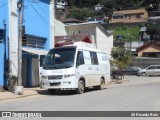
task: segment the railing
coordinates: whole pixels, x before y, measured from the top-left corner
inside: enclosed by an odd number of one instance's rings
[[[23,36],[22,45],[22,46],[35,48],[39,48],[44,49],[45,45],[47,39],[45,38],[36,36],[24,34]]]

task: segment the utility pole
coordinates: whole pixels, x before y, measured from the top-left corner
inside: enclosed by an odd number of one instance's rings
[[[15,87],[15,94],[23,94],[23,90],[21,89],[23,89],[22,84],[22,29],[23,15],[23,0],[19,0],[17,4],[18,12],[19,12],[18,27],[19,32],[18,37],[18,78],[17,87],[16,85],[17,89]]]
[[[7,69],[6,71],[6,22],[7,21],[3,20],[4,28],[4,34],[3,32],[4,36],[4,87],[6,90],[6,82],[7,76],[6,72],[9,72],[7,71],[8,70],[8,67]]]
[[[49,16],[50,20],[50,48],[49,49],[56,47],[55,46],[55,0],[50,0],[50,18]]]

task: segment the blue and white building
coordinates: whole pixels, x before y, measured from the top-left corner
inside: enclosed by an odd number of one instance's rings
[[[5,83],[5,71],[4,73],[5,69],[5,61],[8,57],[8,49],[5,48],[8,46],[8,38],[7,40],[8,36],[7,38],[8,34],[8,30],[9,16],[6,14],[8,14],[8,10],[9,6],[7,5],[5,5],[9,2],[5,0],[1,0],[0,3],[0,87],[2,87]]]
[[[24,2],[23,7],[24,5],[23,16],[23,26],[22,55],[23,56],[22,63],[22,85],[27,87],[38,86],[40,79],[36,76],[39,76],[40,71],[39,73],[40,55],[46,54],[49,49],[53,47],[54,43],[54,5],[52,0],[23,0]],[[5,60],[6,58],[8,61],[9,71],[10,75],[14,75],[17,76],[18,72],[18,28],[19,24],[18,21],[19,15],[17,7],[17,2],[19,2],[19,0],[0,0],[0,53],[2,58],[0,60],[0,86],[5,86],[5,83],[6,79],[4,76],[5,66],[7,66]]]

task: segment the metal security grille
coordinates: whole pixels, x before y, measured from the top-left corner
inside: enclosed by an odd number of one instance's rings
[[[62,75],[53,75],[51,76],[47,76],[48,78],[48,80],[61,79],[62,79]]]
[[[47,38],[43,38],[43,37],[36,36],[25,34],[24,33],[22,40],[22,46],[35,48],[39,48],[44,49]]]
[[[4,30],[0,29],[0,43],[3,43],[3,39],[4,33],[3,35]]]

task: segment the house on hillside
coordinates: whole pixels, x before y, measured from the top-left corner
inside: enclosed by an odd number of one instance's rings
[[[160,42],[154,41],[150,41],[152,42],[149,42],[137,48],[138,57],[149,57],[156,58],[160,58]]]
[[[100,11],[104,6],[105,5],[98,4],[96,5],[95,6],[95,11]]]
[[[96,48],[98,48],[99,49],[107,52],[110,57],[111,50],[113,46],[113,31],[106,31],[100,24],[96,23],[80,23],[78,24],[70,24],[65,26],[67,34],[69,35],[73,35],[73,33],[76,34],[85,34],[89,35],[89,38],[92,42],[92,44],[95,44]]]
[[[132,10],[125,10],[117,11],[113,11],[112,17],[110,21],[110,23],[131,23],[146,22],[148,19],[148,12],[144,9],[136,9]]]
[[[65,24],[72,24],[79,23],[83,23],[83,22],[74,18],[64,18],[66,19],[61,19],[61,22]]]
[[[67,15],[67,9],[68,3],[64,0],[55,0],[55,18],[60,19],[64,19]]]
[[[149,12],[149,14],[147,15],[149,15],[148,19],[149,21],[154,20],[159,20],[160,18],[160,10],[158,11],[153,11]]]
[[[54,21],[53,12],[53,4],[50,4],[50,1],[46,0],[39,0],[35,2],[36,1],[28,0],[24,0],[24,6],[28,6],[23,10],[23,28],[22,49],[22,85],[25,86],[30,87],[35,86],[39,86],[40,79],[39,78],[39,64],[40,56],[47,53],[47,52],[51,47],[52,49],[52,42],[54,41],[53,32],[53,19]],[[0,7],[0,11],[4,11],[0,13],[0,49],[2,58],[6,55],[6,59],[10,59],[8,65],[10,70],[6,71],[5,72],[9,72],[11,76],[12,75],[18,76],[17,70],[18,72],[18,18],[19,14],[17,8],[17,1],[19,0],[13,0],[9,2],[6,2],[6,0],[0,0],[0,5],[4,5]],[[1,59],[0,62],[0,86],[5,86],[6,80],[6,76],[3,80],[4,72],[4,59]]]

